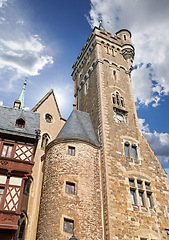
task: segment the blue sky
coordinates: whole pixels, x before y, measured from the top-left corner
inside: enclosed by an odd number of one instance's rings
[[[72,104],[74,103],[73,92],[73,82],[71,78],[72,66],[91,32],[93,27],[98,25],[98,19],[101,14],[106,30],[113,34],[120,29],[127,28],[132,32],[132,41],[136,51],[134,62],[134,69],[132,72],[132,81],[135,100],[141,129],[165,168],[169,173],[169,126],[168,122],[169,112],[169,70],[168,72],[169,61],[167,57],[169,54],[169,1],[167,0],[100,0],[64,0],[60,1],[52,0],[0,0],[0,83],[0,104],[7,106],[12,107],[14,100],[18,98],[26,75],[28,78],[28,83],[26,87],[25,108],[29,110],[53,87],[62,116],[66,119],[72,110]]]

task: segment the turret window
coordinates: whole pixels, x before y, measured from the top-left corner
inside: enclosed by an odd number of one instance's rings
[[[75,195],[75,183],[70,182],[66,182],[66,193],[67,193]]]
[[[69,146],[68,147],[68,154],[74,156],[75,156],[75,147]]]
[[[69,233],[73,233],[74,225],[74,221],[69,219],[64,218],[64,231]]]

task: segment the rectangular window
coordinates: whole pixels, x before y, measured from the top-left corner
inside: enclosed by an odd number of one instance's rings
[[[4,189],[3,187],[2,187],[0,187],[0,203],[3,195]]]
[[[73,233],[74,225],[74,221],[69,219],[64,218],[64,231],[69,233]]]
[[[139,198],[141,207],[142,206],[144,206],[143,193],[144,192],[139,192]]]
[[[152,208],[151,194],[152,193],[147,193],[148,207],[151,208]]]
[[[137,147],[136,146],[132,146],[132,151],[133,159],[135,159],[136,161],[137,157]]]
[[[135,190],[130,190],[131,197],[131,201],[133,205],[136,205],[135,192]]]
[[[75,195],[75,184],[70,182],[66,182],[66,192],[71,194]]]
[[[75,147],[69,146],[68,149],[68,154],[74,156],[75,156]]]
[[[125,156],[129,158],[130,154],[129,156],[129,145],[127,144],[125,144]]]
[[[1,156],[10,158],[11,156],[13,145],[8,144],[4,144],[3,146],[3,150]]]
[[[134,180],[130,179],[129,181],[129,185],[132,186],[134,186]]]
[[[142,181],[137,181],[138,188],[142,188]]]
[[[150,189],[150,183],[147,183],[146,181],[145,185],[146,189]]]

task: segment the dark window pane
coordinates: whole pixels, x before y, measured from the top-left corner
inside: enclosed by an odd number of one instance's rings
[[[139,192],[140,205],[143,206],[144,206],[143,193],[144,192]]]
[[[68,154],[74,156],[75,156],[75,147],[73,147],[69,146],[68,149]]]
[[[74,183],[66,182],[66,192],[68,193],[75,194],[75,184]]]
[[[134,186],[134,180],[129,179],[131,180],[129,180],[129,185],[132,186]]]
[[[138,188],[142,188],[142,183],[143,182],[139,181],[137,182]]]
[[[136,204],[135,195],[135,191],[134,190],[130,190],[131,197],[131,201],[134,206]]]
[[[133,159],[137,159],[137,147],[136,146],[132,146],[132,151]]]
[[[64,220],[64,231],[66,232],[73,233],[74,225],[74,221],[73,220],[65,219]]]
[[[126,157],[129,157],[129,145],[127,144],[125,144],[125,153]]]
[[[152,193],[147,193],[148,205],[150,209],[152,207],[151,194]]]

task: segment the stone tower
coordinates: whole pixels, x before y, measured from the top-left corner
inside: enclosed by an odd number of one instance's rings
[[[130,76],[134,54],[134,49],[131,42],[131,33],[127,30],[120,30],[114,37],[102,28],[95,28],[73,66],[72,76],[75,83],[75,91],[76,107],[55,140],[46,147],[45,154],[44,174],[40,210],[37,239],[48,239],[69,240],[73,232],[78,240],[151,240],[167,240],[169,236],[169,181],[165,171],[144,137],[139,128],[132,90]]]
[[[76,105],[78,110],[88,112],[91,117],[95,132],[101,144],[101,166],[103,193],[103,212],[104,220],[103,224],[104,232],[104,239],[169,239],[169,182],[165,171],[144,137],[139,128],[132,90],[130,74],[134,55],[134,49],[131,42],[131,33],[125,29],[118,31],[114,37],[102,28],[95,28],[86,43],[73,66],[73,71],[72,75],[75,83],[75,91]]]

